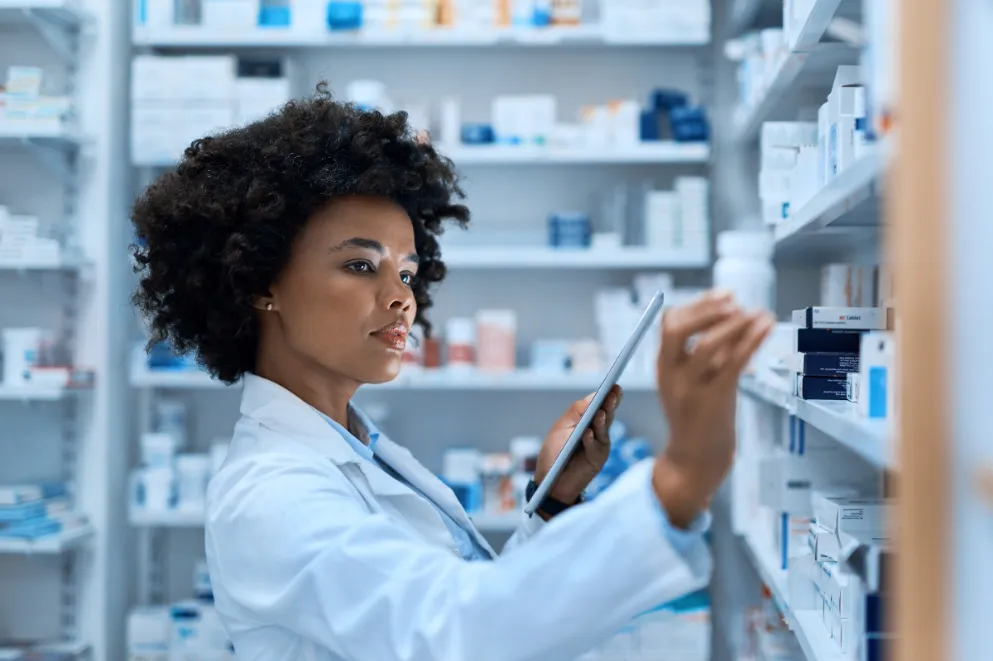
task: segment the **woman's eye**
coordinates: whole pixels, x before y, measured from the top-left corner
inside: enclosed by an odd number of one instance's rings
[[[409,272],[401,273],[401,278],[405,285],[410,286],[415,282],[416,276],[414,273]]]
[[[363,261],[361,262],[354,262],[347,265],[346,267],[350,270],[357,273],[369,273],[374,271],[373,266],[368,262]]]

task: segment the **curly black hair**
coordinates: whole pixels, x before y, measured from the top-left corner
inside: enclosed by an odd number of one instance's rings
[[[446,219],[467,225],[470,211],[458,201],[465,198],[451,161],[415,139],[404,112],[386,115],[334,100],[323,82],[312,97],[290,102],[261,121],[192,142],[175,170],[163,174],[137,200],[131,213],[138,240],[132,248],[141,280],[132,301],[151,323],[150,345],[167,340],[179,353],[195,353],[198,363],[220,380],[231,383],[255,368],[259,329],[253,302],[267,291],[289,261],[292,244],[312,214],[339,196],[362,195],[389,198],[401,206],[412,220],[420,267],[412,288],[418,305],[417,322],[431,332],[424,313],[432,304],[429,287],[446,276],[437,240]]]

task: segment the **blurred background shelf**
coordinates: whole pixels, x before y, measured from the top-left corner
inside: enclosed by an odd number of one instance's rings
[[[544,147],[437,145],[436,150],[453,160],[457,166],[479,165],[548,164],[574,164],[578,165],[611,164],[704,164],[710,159],[710,145],[703,143],[656,142],[633,145],[629,147],[571,148]]]
[[[60,400],[68,394],[78,391],[56,386],[29,385],[21,386],[12,386],[0,384],[0,401],[6,400],[19,401],[56,401]]]
[[[749,375],[742,378],[739,384],[741,390],[789,412],[847,447],[878,468],[895,468],[894,445],[895,441],[891,422],[869,419],[861,415],[856,404],[845,401],[804,400],[791,394],[787,380],[765,375]]]
[[[267,48],[292,49],[365,47],[452,47],[605,46],[650,46],[659,47],[702,46],[711,42],[708,31],[681,30],[668,33],[630,34],[609,31],[596,24],[572,27],[556,27],[529,29],[443,29],[373,30],[307,35],[277,28],[219,31],[193,27],[175,27],[170,29],[135,28],[132,42],[137,46],[160,48]]]
[[[453,247],[446,250],[443,246],[442,259],[448,267],[470,269],[522,268],[527,269],[683,269],[706,268],[710,262],[710,251],[698,252],[683,251],[671,252],[653,248],[581,249],[561,249],[537,247]]]
[[[787,621],[790,628],[796,635],[798,641],[808,661],[850,661],[850,656],[842,653],[836,642],[832,640],[819,611],[795,611],[789,606],[787,578],[786,572],[778,568],[773,554],[769,551],[764,551],[760,543],[747,535],[742,540],[747,554],[762,580],[772,593],[775,602]]]
[[[449,391],[576,391],[595,390],[603,378],[603,373],[565,373],[559,374],[523,369],[507,373],[461,372],[454,370],[439,369],[404,372],[395,380],[388,383],[362,386],[362,392],[385,392],[402,390]],[[163,389],[223,389],[233,387],[211,378],[207,373],[194,370],[147,370],[140,367],[132,371],[131,385],[136,388]],[[620,384],[628,391],[652,391],[655,386],[651,379],[633,376],[621,379]]]
[[[93,535],[94,531],[92,527],[88,525],[76,528],[72,530],[29,540],[25,539],[0,538],[0,554],[16,554],[21,555],[44,554],[59,554],[77,547],[83,544]]]

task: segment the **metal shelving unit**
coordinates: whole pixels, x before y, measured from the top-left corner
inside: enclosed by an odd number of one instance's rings
[[[0,123],[0,150],[18,150],[33,155],[46,165],[62,184],[64,202],[61,213],[67,232],[77,232],[73,221],[78,217],[81,181],[80,149],[88,142],[81,130],[72,122],[18,120]],[[60,575],[59,613],[62,637],[79,657],[89,652],[89,644],[81,639],[86,634],[79,628],[83,617],[79,596],[81,579],[77,550],[91,542],[96,532],[90,524],[34,539],[0,539],[0,555],[57,555]],[[69,93],[75,97],[77,92],[75,80],[81,56],[81,39],[90,22],[90,17],[77,3],[66,0],[0,0],[0,25],[20,27],[25,24],[36,30],[63,63],[69,83]],[[50,402],[56,408],[40,407],[29,415],[56,417],[60,431],[60,466],[58,471],[76,505],[78,501],[76,490],[80,475],[81,409],[90,403],[75,396],[76,390],[47,385],[15,386],[0,386],[0,409],[36,402]],[[52,299],[58,305],[65,342],[76,352],[80,309],[80,274],[84,272],[85,259],[72,257],[53,263],[0,263],[0,278],[17,278],[20,273],[50,270],[60,284]],[[0,628],[17,638],[17,631],[10,631],[0,622]]]

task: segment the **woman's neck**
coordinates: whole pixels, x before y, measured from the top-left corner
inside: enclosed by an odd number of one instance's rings
[[[256,361],[255,374],[271,381],[285,388],[305,402],[347,429],[349,425],[349,404],[360,384],[313,361],[286,351],[272,351],[260,350]]]

